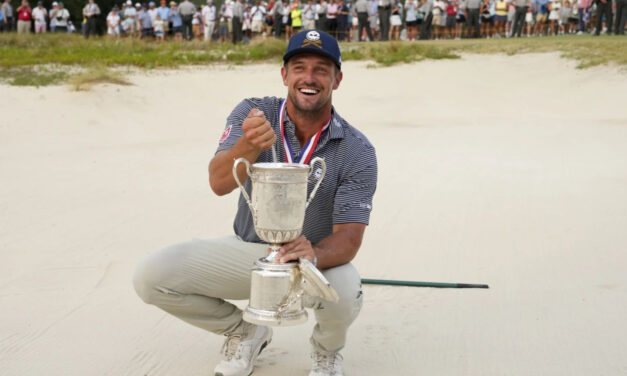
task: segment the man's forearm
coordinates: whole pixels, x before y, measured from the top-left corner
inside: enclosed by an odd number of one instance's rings
[[[345,264],[351,261],[355,256],[360,247],[365,229],[366,224],[352,223],[350,224],[334,225],[334,233],[320,241],[313,247],[317,258],[317,265],[318,269],[325,269]]]
[[[235,159],[244,158],[253,164],[259,155],[260,151],[246,147],[241,139],[230,149],[226,150],[217,153],[211,161],[209,165],[209,180],[212,190],[219,196],[225,195],[237,188],[237,184],[233,176],[232,170]],[[242,182],[247,179],[247,172],[244,164],[241,164],[237,170],[239,180]]]

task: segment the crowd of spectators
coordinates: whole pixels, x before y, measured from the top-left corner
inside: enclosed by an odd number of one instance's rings
[[[88,0],[83,9],[80,30],[86,38],[97,33],[97,18],[106,17],[106,34],[115,37],[126,37],[163,40],[167,38],[190,40],[196,38],[211,42],[242,42],[257,36],[289,39],[293,33],[306,29],[321,29],[331,34],[341,41],[357,41],[476,38],[493,38],[593,33],[624,34],[627,17],[627,0],[403,0],[303,0],[226,0],[217,6],[210,0],[200,7],[187,0],[178,2],[161,0],[159,6],[153,2],[141,3],[128,0],[112,8],[104,15],[94,0]],[[22,0],[20,6],[14,9],[9,0],[4,0],[0,10],[0,31],[14,31],[21,33],[43,33],[47,31],[69,33],[77,31],[70,19],[70,14],[61,1],[54,2],[48,11],[40,0],[33,9],[26,0]]]

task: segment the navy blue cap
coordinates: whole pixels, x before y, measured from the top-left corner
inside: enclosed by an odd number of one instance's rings
[[[331,59],[340,70],[341,68],[341,53],[336,39],[330,35],[320,30],[306,30],[298,33],[290,38],[286,51],[283,58],[285,64],[288,60],[295,55],[303,53],[314,53]]]

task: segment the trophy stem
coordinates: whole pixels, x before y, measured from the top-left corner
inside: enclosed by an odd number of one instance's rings
[[[271,251],[267,257],[266,255],[265,261],[269,263],[279,263],[275,260],[281,245],[282,244],[275,243],[271,243],[270,246]]]

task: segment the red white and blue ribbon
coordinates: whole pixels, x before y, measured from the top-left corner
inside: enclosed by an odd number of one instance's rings
[[[281,105],[279,118],[282,141],[283,143],[286,161],[290,163],[308,164],[312,156],[316,146],[321,136],[329,127],[331,120],[331,116],[324,126],[310,139],[307,142],[303,147],[301,151],[299,160],[294,163],[293,151],[284,126],[284,122],[286,111],[286,100],[284,100]]]

